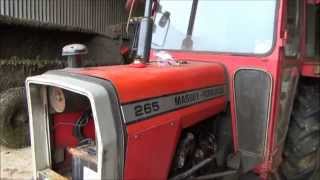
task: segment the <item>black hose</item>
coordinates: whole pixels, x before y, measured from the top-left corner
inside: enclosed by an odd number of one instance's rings
[[[216,178],[225,176],[235,174],[238,172],[235,170],[229,170],[227,171],[219,172],[211,174],[201,176],[192,178],[190,179],[194,180],[210,180]]]
[[[88,110],[84,112],[83,113],[78,120],[77,120],[73,129],[73,134],[77,139],[79,142],[79,143],[83,141],[85,138],[83,134],[83,129],[88,122],[90,117],[91,117],[91,110]]]
[[[170,180],[181,180],[186,178],[190,176],[201,168],[208,164],[214,160],[216,156],[214,155],[202,161],[194,166],[190,169],[186,171],[171,178],[168,179]]]

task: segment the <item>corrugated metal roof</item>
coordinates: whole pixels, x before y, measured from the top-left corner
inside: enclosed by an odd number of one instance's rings
[[[79,28],[103,34],[110,34],[110,30],[114,29],[112,25],[118,24],[126,22],[127,17],[124,6],[125,6],[125,0],[0,0],[0,15],[11,17],[23,20],[37,21],[38,22],[71,27]]]

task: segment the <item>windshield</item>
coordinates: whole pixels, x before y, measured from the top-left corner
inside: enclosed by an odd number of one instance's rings
[[[276,0],[160,0],[159,12],[156,14],[155,23],[153,30],[152,49],[175,50],[207,51],[242,54],[266,54],[271,50],[273,43],[276,8]],[[169,17],[165,25],[162,17]]]

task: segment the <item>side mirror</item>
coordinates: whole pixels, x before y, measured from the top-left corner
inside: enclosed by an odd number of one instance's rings
[[[161,47],[163,46],[167,38],[168,33],[170,26],[170,13],[167,11],[163,12],[165,13],[158,12],[155,16],[153,31],[152,44],[156,46]]]
[[[167,25],[170,19],[170,13],[167,11],[163,13],[158,23],[159,26],[163,28]]]

